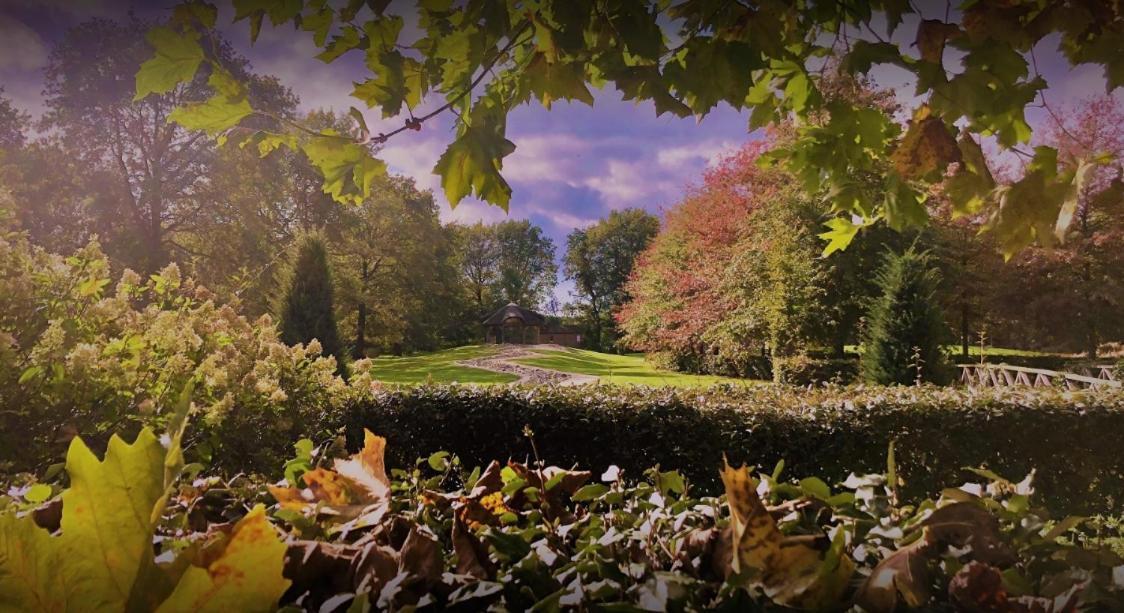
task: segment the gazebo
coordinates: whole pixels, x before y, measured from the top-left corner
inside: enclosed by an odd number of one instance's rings
[[[499,309],[482,322],[486,331],[485,338],[487,343],[536,344],[540,342],[540,332],[546,323],[546,318],[538,313],[520,306],[512,302]]]

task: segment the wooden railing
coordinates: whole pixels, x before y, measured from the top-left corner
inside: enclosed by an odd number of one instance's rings
[[[1013,386],[1046,387],[1063,386],[1067,389],[1083,389],[1096,387],[1121,388],[1121,382],[1115,380],[1115,366],[1098,366],[1085,368],[1086,374],[1082,374],[1002,364],[985,363],[957,364],[961,371],[960,382],[970,387],[996,387]],[[1098,375],[1091,376],[1094,368]]]

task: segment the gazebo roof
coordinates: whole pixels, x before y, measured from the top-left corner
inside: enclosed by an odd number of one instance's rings
[[[521,321],[525,325],[541,325],[545,323],[545,318],[538,313],[520,306],[512,302],[497,310],[482,322],[485,326],[496,326],[501,325],[507,320],[511,318],[515,318]]]

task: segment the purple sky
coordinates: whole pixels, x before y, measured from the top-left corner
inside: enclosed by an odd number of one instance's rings
[[[747,132],[748,113],[721,106],[700,121],[666,115],[657,118],[652,104],[624,102],[612,87],[595,93],[595,105],[557,103],[550,112],[534,104],[521,107],[509,116],[508,136],[518,147],[505,161],[504,173],[514,190],[508,217],[530,220],[542,227],[554,241],[561,258],[567,233],[622,207],[641,207],[656,213],[674,204],[692,181],[697,181],[705,167],[752,137]],[[175,1],[140,2],[127,0],[0,0],[0,84],[16,105],[36,115],[41,111],[42,70],[51,46],[72,24],[94,17],[123,18],[130,8],[145,16],[157,17]],[[259,73],[276,75],[299,96],[304,110],[331,107],[343,112],[356,101],[349,96],[353,81],[364,78],[361,54],[354,51],[329,66],[317,61],[310,34],[284,27],[275,30],[266,25],[256,45],[249,47],[247,22],[223,26],[229,38]],[[432,167],[452,137],[450,121],[445,117],[427,122],[421,132],[407,131],[388,142],[381,154],[393,171],[413,177],[420,187],[433,189],[445,220],[502,220],[504,211],[467,198],[454,210],[448,206]],[[1051,85],[1049,100],[1055,106],[1105,91],[1099,69],[1086,66],[1071,71],[1056,54],[1056,40],[1046,39],[1036,51],[1040,68]],[[902,71],[887,69],[876,75],[879,84],[896,89],[902,102],[912,102],[912,87],[904,80]],[[399,126],[401,119],[380,122],[378,110],[365,113],[373,131]],[[908,44],[916,30],[916,21],[900,26],[894,40]],[[572,285],[562,282],[556,295],[564,302]],[[228,8],[220,14],[219,24],[230,24],[231,14]],[[943,17],[944,1],[939,12],[925,17]],[[1035,124],[1037,112],[1027,117]]]

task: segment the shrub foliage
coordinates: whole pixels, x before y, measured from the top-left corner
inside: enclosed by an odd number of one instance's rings
[[[1116,575],[1123,560],[1082,527],[1082,517],[1054,517],[1035,504],[1033,476],[1015,483],[979,469],[971,482],[932,499],[903,500],[892,455],[884,473],[852,474],[838,483],[811,476],[789,481],[783,462],[767,471],[722,466],[722,496],[704,496],[680,472],[658,468],[636,473],[614,466],[601,473],[548,466],[545,461],[493,463],[469,471],[459,458],[442,451],[388,472],[385,439],[366,431],[360,452],[343,458],[302,439],[282,481],[269,485],[242,477],[229,482],[212,477],[183,483],[178,430],[166,452],[146,429],[129,445],[115,438],[102,463],[77,439],[67,459],[71,485],[55,498],[58,487],[40,483],[0,496],[0,606],[6,609],[261,610],[349,611],[434,609],[489,610],[840,610],[855,606],[874,613],[913,608],[1028,612],[1111,609],[1124,605]],[[545,442],[538,434],[525,432],[530,441]]]
[[[652,465],[681,471],[706,491],[716,492],[723,453],[733,462],[768,467],[784,458],[795,474],[814,474],[829,480],[842,480],[852,471],[875,471],[884,465],[886,448],[893,441],[898,449],[903,491],[913,496],[930,495],[963,478],[963,466],[985,466],[1001,474],[1020,475],[1035,470],[1041,500],[1055,510],[1076,513],[1111,511],[1124,496],[1124,460],[1119,453],[1119,433],[1124,427],[1124,394],[998,390],[974,391],[928,387],[873,387],[798,389],[771,385],[745,389],[697,391],[601,387],[520,389],[501,388],[424,387],[377,393],[358,400],[345,417],[349,434],[354,444],[365,426],[388,437],[393,458],[401,464],[431,449],[448,449],[472,464],[499,458],[525,459],[535,452],[522,432],[525,426],[536,432],[538,453],[564,465],[579,464],[597,472],[615,464],[636,475]]]

